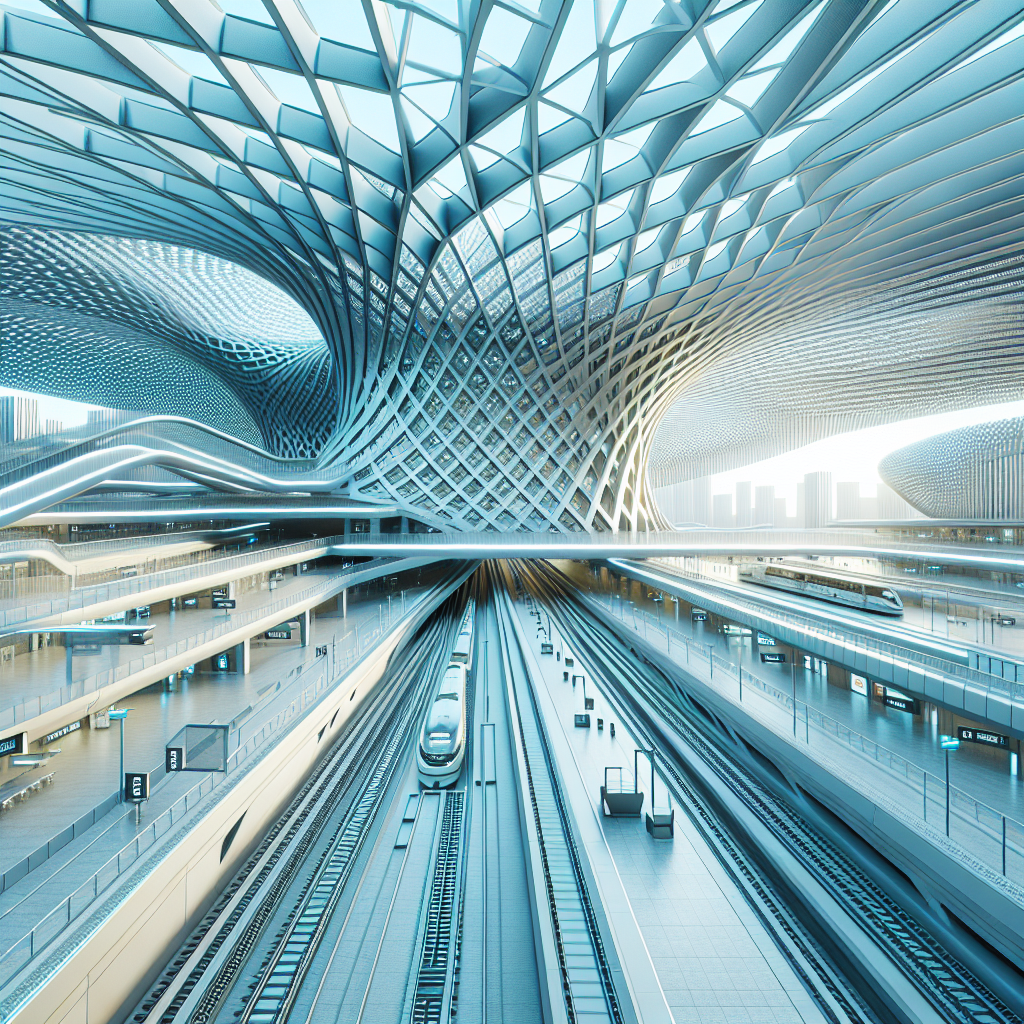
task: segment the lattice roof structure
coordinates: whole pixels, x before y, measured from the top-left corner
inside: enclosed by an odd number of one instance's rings
[[[377,2],[366,0],[24,0],[2,7],[0,215],[10,228],[3,269],[6,325],[2,383],[102,401],[129,382],[133,407],[192,415],[287,456],[346,466],[349,493],[468,529],[636,529],[660,522],[648,486],[762,456],[847,426],[895,418],[936,397],[953,406],[991,400],[996,352],[1002,393],[1019,398],[1024,16],[1018,3],[921,0],[608,0]],[[123,378],[85,380],[101,345]]]

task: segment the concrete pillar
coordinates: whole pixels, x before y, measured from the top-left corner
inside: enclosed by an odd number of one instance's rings
[[[233,648],[234,666],[234,670],[243,674],[249,674],[251,669],[251,640],[247,638]]]
[[[400,523],[400,531],[402,535],[410,533],[409,525],[408,517],[402,515]]]
[[[337,597],[337,609],[341,612],[343,617],[347,617],[347,589],[345,587]]]
[[[310,641],[311,613],[309,609],[299,614],[300,630],[300,642],[303,647],[309,646]]]
[[[343,536],[347,538],[351,535],[351,520],[347,518],[343,522]]]

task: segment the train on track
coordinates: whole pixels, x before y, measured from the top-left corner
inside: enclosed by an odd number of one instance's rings
[[[472,603],[465,613],[451,658],[425,717],[417,752],[418,779],[424,787],[434,789],[450,786],[456,782],[461,771],[465,753],[467,680],[472,657],[474,613]]]
[[[738,574],[740,580],[871,612],[898,616],[903,614],[903,604],[898,594],[888,586],[866,578],[791,565],[774,564],[760,565],[742,567]]]

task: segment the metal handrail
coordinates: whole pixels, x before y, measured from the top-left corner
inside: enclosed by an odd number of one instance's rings
[[[1024,681],[1011,680],[970,667],[912,650],[893,643],[841,630],[821,620],[772,607],[760,606],[742,595],[730,594],[729,599],[745,607],[750,614],[777,620],[807,632],[816,633],[841,646],[856,648],[871,653],[873,657],[893,663],[932,669],[941,676],[954,677],[984,689],[1008,695],[1014,700],[1024,700]],[[665,567],[666,571],[694,582],[712,591],[714,585],[702,575],[673,567]],[[1008,664],[1013,664],[1012,659],[1001,659]]]
[[[926,822],[930,787],[933,797],[945,788],[945,781],[909,759],[802,701],[796,701],[796,708],[804,707],[803,724],[809,741],[811,723],[824,734],[839,740],[845,733],[850,749],[869,757],[869,749],[875,749],[874,760],[896,778],[902,778],[911,786],[911,772],[921,778],[920,797],[922,807],[921,820]],[[667,654],[672,657],[672,643],[684,646],[685,666],[689,667],[691,651],[708,664],[709,678],[713,680],[723,672],[740,684],[740,703],[742,703],[742,684],[753,685],[784,709],[794,711],[794,697],[715,653],[712,647],[690,638],[651,617],[641,608],[638,622],[634,608],[632,624],[627,620],[620,601],[620,616],[615,616],[613,595],[608,594],[608,612],[647,637],[647,628],[651,627],[665,636]],[[952,806],[962,812],[962,820],[973,820],[986,838],[999,844],[1001,849],[999,868],[1006,874],[1006,852],[1024,857],[1024,823],[994,808],[958,787],[950,786]],[[591,589],[588,597],[600,608],[605,608],[598,593]],[[896,771],[894,766],[902,766],[902,771]]]
[[[177,655],[205,644],[219,636],[237,629],[255,620],[304,602],[334,588],[346,577],[373,568],[391,559],[376,559],[349,568],[295,594],[286,596],[268,604],[233,614],[230,620],[156,650],[148,650],[144,656],[95,674],[40,696],[0,710],[0,728],[9,728],[82,697]]]
[[[146,826],[144,830],[113,855],[85,882],[49,912],[27,933],[0,954],[0,987],[4,984],[47,943],[51,940],[146,852],[206,795],[217,786],[219,772],[207,775]],[[401,625],[408,615],[430,592],[429,587],[407,605],[403,599],[403,611],[383,627],[376,627],[363,634],[355,629],[355,647],[347,650],[343,664],[334,663],[329,674],[321,672],[314,683],[305,685],[297,696],[256,733],[241,744],[241,725],[233,731],[235,746],[227,761],[227,773],[235,770],[289,722],[297,718],[328,689],[334,686],[353,666],[356,660]],[[297,666],[286,678],[301,678],[302,666]],[[12,965],[7,964],[20,950],[26,956]],[[276,687],[272,693],[275,698],[282,694]]]

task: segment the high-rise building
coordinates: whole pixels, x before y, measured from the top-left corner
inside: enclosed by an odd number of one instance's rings
[[[39,399],[25,396],[0,396],[0,442],[9,443],[35,437],[39,432]]]
[[[804,518],[803,525],[807,528],[818,528],[826,526],[832,521],[832,478],[831,473],[820,471],[805,474],[803,486],[804,508]]]
[[[736,483],[735,494],[736,498],[735,513],[737,528],[749,527],[751,523],[752,508],[751,503],[751,493],[752,485],[748,480]]]
[[[712,520],[711,525],[717,529],[732,529],[735,525],[735,519],[733,513],[733,494],[718,494],[713,496]]]
[[[754,526],[776,525],[776,508],[775,489],[773,485],[762,485],[755,488],[753,520]]]
[[[861,506],[860,482],[843,482],[836,483],[836,519],[840,521],[851,521],[865,518],[862,513]]]

